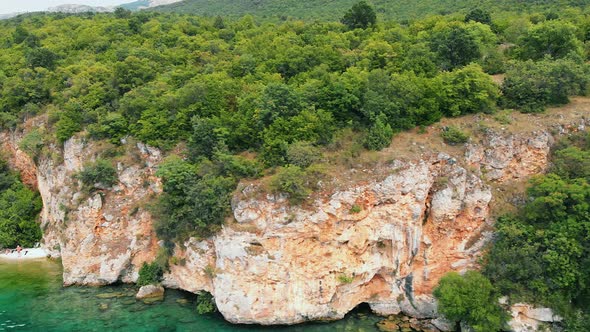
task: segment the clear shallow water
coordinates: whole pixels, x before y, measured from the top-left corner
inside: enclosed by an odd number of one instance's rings
[[[326,332],[330,331],[367,332],[377,331],[374,324],[380,319],[364,312],[356,312],[337,322],[299,325],[288,327],[269,327],[232,325],[224,321],[220,315],[198,315],[195,310],[194,295],[179,291],[167,290],[165,301],[157,304],[147,305],[134,299],[136,289],[127,285],[97,288],[89,287],[62,287],[61,270],[59,263],[45,260],[22,262],[8,262],[0,260],[0,331],[163,331],[231,331]]]

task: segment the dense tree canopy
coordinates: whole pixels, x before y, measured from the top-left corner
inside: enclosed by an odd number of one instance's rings
[[[0,159],[0,248],[14,248],[19,244],[23,247],[31,247],[41,239],[41,230],[37,221],[37,218],[42,206],[41,200],[38,194],[25,187],[14,172],[10,171],[6,162]]]
[[[590,148],[588,137],[586,134],[561,142],[553,155],[553,167],[550,174],[532,179],[528,191],[529,200],[519,215],[504,217],[498,221],[497,238],[487,257],[484,272],[502,293],[509,295],[516,301],[524,300],[550,306],[566,316],[569,330],[574,331],[584,331],[588,329],[587,320],[580,319],[579,311],[587,314],[590,297],[590,219],[590,187],[588,183]]]

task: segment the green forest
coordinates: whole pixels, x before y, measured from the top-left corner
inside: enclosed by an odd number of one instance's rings
[[[20,145],[35,160],[51,153],[50,145],[60,146],[74,135],[108,142],[115,149],[130,137],[161,149],[170,155],[158,171],[165,189],[154,209],[157,234],[171,247],[190,236],[206,237],[216,232],[230,212],[230,199],[240,179],[269,176],[269,189],[287,194],[292,205],[304,202],[324,173],[323,153],[337,151],[356,157],[361,149],[380,150],[388,147],[398,132],[435,123],[443,118],[510,108],[529,113],[543,112],[546,107],[567,104],[570,96],[589,93],[590,9],[569,1],[557,11],[543,1],[512,9],[502,1],[474,9],[469,1],[462,4],[459,12],[441,16],[436,6],[423,11],[418,5],[396,16],[383,10],[385,4],[349,3],[338,18],[325,14],[326,21],[302,21],[283,17],[280,21],[247,15],[202,17],[182,13],[136,12],[120,9],[111,14],[31,14],[0,22],[0,126],[4,131],[20,127],[27,119],[44,116],[47,125],[29,131]],[[502,217],[498,223],[498,236],[484,263],[483,274],[450,275],[442,280],[437,292],[442,312],[453,320],[469,322],[477,331],[499,330],[506,318],[493,302],[501,294],[551,306],[567,317],[568,331],[587,331],[584,316],[588,306],[590,231],[588,220],[590,197],[586,167],[590,145],[586,137],[579,137],[556,147],[552,173],[532,180],[528,202],[519,215]],[[89,191],[94,183],[111,184],[117,179],[111,156],[106,155],[77,175]],[[12,246],[17,242],[28,244],[40,236],[32,230],[26,238],[11,237],[16,223],[0,215],[0,245]],[[0,194],[0,207],[4,199],[35,199],[4,167],[3,172],[12,180]],[[480,301],[465,301],[457,291],[482,284]],[[444,141],[459,144],[467,139],[461,132],[448,131]],[[354,149],[343,151],[337,140],[342,137],[352,137]],[[457,310],[456,302],[481,308],[479,316],[475,309]],[[160,271],[153,265],[145,268],[157,276]],[[494,81],[492,74],[504,79],[500,85]],[[277,9],[271,9],[267,16],[277,15]]]
[[[184,0],[184,1],[151,9],[155,11],[183,13],[210,16],[240,17],[249,14],[263,19],[274,20],[285,20],[291,18],[300,19],[308,21],[316,20],[325,21],[337,21],[359,0],[325,0],[307,1],[285,0],[216,0]],[[559,12],[566,6],[583,8],[588,5],[588,1],[580,0],[528,0],[524,1],[508,0],[411,0],[399,1],[373,0],[369,2],[374,8],[379,18],[383,20],[401,20],[420,19],[432,14],[446,15],[456,13],[466,14],[476,7],[492,13],[496,16],[510,16],[516,13]],[[141,0],[122,6],[128,9],[135,9],[145,1]]]

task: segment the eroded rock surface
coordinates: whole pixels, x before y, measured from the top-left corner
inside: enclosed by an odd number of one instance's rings
[[[451,156],[434,151],[423,153],[421,159],[393,161],[379,170],[386,176],[314,199],[304,206],[294,207],[281,195],[260,195],[257,182],[242,183],[232,202],[233,220],[214,237],[204,240],[191,239],[174,250],[175,262],[165,276],[164,285],[193,292],[208,291],[214,295],[217,306],[226,319],[234,323],[291,324],[312,320],[331,320],[341,318],[357,305],[367,302],[376,313],[387,315],[402,313],[417,318],[437,318],[436,304],[430,292],[446,272],[476,269],[481,250],[491,236],[490,203],[494,195],[490,185],[522,180],[545,169],[553,137],[546,131],[512,135],[489,131],[480,142],[467,145],[465,156]],[[120,281],[135,282],[141,263],[154,261],[159,249],[151,215],[144,208],[145,202],[161,191],[160,180],[154,176],[161,157],[159,151],[141,144],[128,144],[128,156],[117,164],[118,183],[111,187],[83,193],[74,176],[97,157],[98,143],[87,143],[77,138],[67,140],[59,157],[43,156],[35,163],[18,149],[17,136],[4,135],[3,141],[10,149],[13,164],[32,173],[44,203],[41,219],[44,236],[44,247],[54,256],[62,256],[65,284],[107,284]],[[445,321],[435,320],[435,326],[445,326]]]
[[[518,303],[511,306],[510,309],[511,318],[508,324],[512,332],[538,331],[541,326],[547,326],[552,323],[562,321],[562,317],[557,315],[549,308],[536,308],[531,305],[522,303]]]

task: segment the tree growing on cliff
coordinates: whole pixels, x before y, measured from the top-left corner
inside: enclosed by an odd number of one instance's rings
[[[489,280],[480,273],[475,271],[469,271],[462,276],[455,272],[450,272],[442,278],[433,293],[438,301],[439,311],[448,319],[458,323],[465,322],[477,332],[500,331],[507,319],[507,315],[498,304],[498,295]]]

